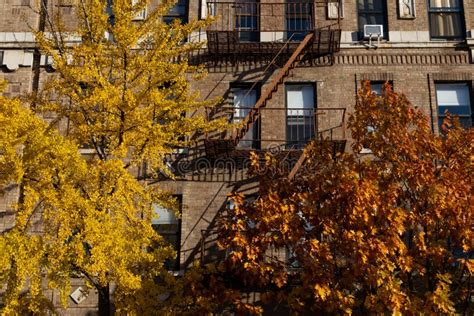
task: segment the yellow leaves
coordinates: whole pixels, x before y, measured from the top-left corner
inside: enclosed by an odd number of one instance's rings
[[[151,206],[155,198],[165,198],[157,193],[155,188],[142,185],[126,170],[124,162],[119,159],[108,159],[104,161],[93,159],[86,161],[80,157],[77,145],[60,136],[55,129],[48,129],[47,125],[31,111],[24,108],[16,101],[10,102],[0,96],[0,143],[6,154],[0,158],[1,189],[6,191],[13,182],[19,193],[19,200],[14,206],[16,221],[14,228],[0,237],[0,247],[2,254],[0,261],[0,283],[6,287],[7,294],[3,301],[7,311],[16,309],[22,304],[26,310],[37,313],[47,309],[47,300],[43,300],[42,278],[46,278],[49,287],[60,290],[65,305],[69,289],[69,277],[72,272],[87,274],[96,287],[114,281],[122,292],[135,293],[146,279],[152,279],[162,271],[164,260],[174,255],[174,251],[164,243],[151,227]],[[29,301],[18,301],[19,294],[26,288],[29,294]],[[32,235],[34,230],[41,230],[41,235]],[[152,246],[159,248],[153,251],[149,250]]]
[[[435,291],[427,294],[427,300],[430,305],[432,309],[439,313],[453,313],[456,311],[453,302],[450,298],[450,291],[449,287],[451,283],[450,276],[447,274],[438,274],[437,277],[438,280]]]
[[[319,298],[324,302],[331,293],[331,291],[328,285],[324,284],[317,284],[314,286],[315,296]]]
[[[214,107],[217,100],[205,101],[190,89],[190,83],[203,75],[202,68],[190,66],[187,62],[188,53],[203,44],[186,40],[188,35],[209,21],[196,21],[186,25],[175,23],[168,25],[162,22],[162,15],[173,2],[162,3],[147,12],[145,19],[138,22],[133,19],[146,5],[146,1],[140,1],[132,7],[129,0],[120,0],[108,9],[103,1],[86,1],[84,10],[76,10],[80,23],[74,33],[83,40],[72,47],[65,45],[57,38],[47,38],[41,33],[37,34],[41,49],[45,54],[55,56],[55,66],[58,76],[47,83],[41,94],[47,100],[37,100],[37,111],[41,113],[49,111],[55,112],[59,118],[67,118],[70,123],[69,136],[81,144],[93,145],[101,159],[112,156],[129,161],[129,166],[139,166],[146,160],[150,169],[166,169],[163,163],[164,154],[172,152],[176,146],[184,147],[189,145],[188,137],[198,132],[207,132],[225,128],[222,120],[208,121],[201,116],[192,114],[205,107]],[[113,41],[104,38],[105,31],[113,37]],[[64,33],[63,28],[56,26],[59,34]],[[113,24],[109,19],[113,12]],[[63,100],[68,100],[67,107]]]
[[[285,275],[277,274],[273,279],[273,281],[278,288],[282,288],[287,282],[286,277]]]

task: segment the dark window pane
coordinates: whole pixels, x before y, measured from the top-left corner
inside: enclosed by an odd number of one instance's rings
[[[308,32],[306,32],[313,29],[313,8],[312,3],[306,3],[287,0],[285,10],[286,23],[285,21],[286,37],[287,39],[291,38],[296,41],[301,41]]]
[[[462,23],[462,19],[459,13],[430,13],[430,31],[432,37],[462,37],[462,29],[463,31]]]
[[[388,32],[388,27],[386,11],[386,0],[358,0],[358,19],[359,31],[362,38],[364,30],[364,25],[369,25],[374,24],[383,25],[384,33],[384,37],[387,38]]]
[[[439,113],[442,114],[444,114],[446,110],[447,111],[452,114],[461,115],[471,115],[471,110],[469,105],[461,106],[441,106],[441,105],[437,108],[439,108]]]
[[[358,9],[361,11],[383,11],[384,9],[384,0],[359,0],[358,3]]]
[[[177,19],[181,21],[182,24],[187,23],[187,14],[188,0],[178,0],[178,1],[170,10],[167,14],[163,16],[163,21],[168,24],[172,22]]]

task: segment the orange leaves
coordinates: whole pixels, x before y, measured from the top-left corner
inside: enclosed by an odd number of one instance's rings
[[[432,134],[427,120],[420,111],[413,109],[405,96],[396,94],[386,85],[381,97],[371,94],[366,82],[361,90],[350,123],[354,143],[353,152],[346,153],[334,160],[326,147],[313,143],[307,147],[306,171],[290,181],[275,163],[275,157],[267,157],[264,168],[272,173],[264,173],[261,165],[254,165],[256,174],[262,174],[264,184],[258,201],[248,204],[239,196],[235,209],[224,224],[223,236],[230,244],[239,245],[240,256],[232,256],[234,272],[242,278],[256,281],[268,297],[288,302],[291,311],[325,314],[346,314],[362,311],[367,314],[424,314],[461,312],[472,313],[472,306],[466,306],[469,289],[468,277],[474,270],[472,256],[474,236],[471,225],[474,220],[472,197],[473,154],[474,132],[453,126],[443,138]],[[360,149],[368,145],[374,155],[362,159],[359,154]],[[366,131],[368,124],[375,129],[371,132]],[[229,227],[240,229],[232,232]]]
[[[329,287],[329,286],[326,285],[316,284],[314,287],[315,296],[319,298],[323,301],[325,301],[328,296],[330,295],[331,291]]]

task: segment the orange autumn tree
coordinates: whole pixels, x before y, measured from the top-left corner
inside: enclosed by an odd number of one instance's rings
[[[333,158],[331,147],[323,142],[314,142],[306,148],[308,159],[294,179],[290,180],[274,158],[269,155],[263,165],[254,159],[255,172],[263,174],[260,196],[253,202],[246,202],[243,196],[234,195],[235,207],[229,210],[221,223],[220,244],[229,253],[225,263],[219,266],[226,274],[236,276],[232,293],[236,292],[236,284],[250,292],[260,292],[260,300],[243,306],[253,313],[261,313],[265,308],[328,314],[414,313],[441,314],[458,312],[472,315],[474,309],[471,302],[474,236],[472,231],[473,215],[472,190],[473,168],[473,129],[462,129],[456,120],[451,118],[444,124],[444,133],[440,137],[432,132],[427,118],[421,111],[414,108],[403,94],[394,93],[388,83],[384,87],[382,97],[373,94],[367,81],[358,93],[354,112],[349,121],[353,142],[351,151]],[[228,295],[235,307],[242,308],[238,296]],[[371,149],[371,155],[360,154],[362,148]]]

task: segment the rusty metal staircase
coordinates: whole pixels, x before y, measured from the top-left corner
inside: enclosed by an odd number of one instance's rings
[[[342,115],[340,124],[331,127],[321,131],[317,130],[315,132],[316,137],[312,141],[308,143],[293,167],[289,173],[287,178],[289,181],[293,181],[303,165],[309,157],[309,153],[307,147],[314,143],[318,146],[325,145],[323,143],[330,144],[332,151],[332,155],[333,159],[336,159],[338,153],[341,154],[345,151],[345,147],[347,142],[346,138],[345,129],[346,129],[345,125],[346,109],[344,108],[320,108],[324,111],[333,110],[342,110]],[[338,139],[334,139],[333,135],[333,131],[338,130],[336,129],[341,129],[342,133],[342,138]],[[330,137],[324,137],[325,134]]]
[[[288,176],[288,180],[291,181],[294,179],[297,173],[305,161],[306,161],[307,157],[306,151],[303,151],[298,160],[290,172]]]
[[[300,170],[301,168],[308,158],[308,153],[306,149],[305,147],[305,149],[301,154],[299,158],[293,167],[288,175],[287,179],[292,182],[295,178],[295,177]],[[331,143],[333,152],[333,157],[335,160],[337,152],[338,153],[343,153],[345,149],[346,144],[346,140],[340,140],[336,141],[332,140],[313,140],[322,143],[326,141]]]
[[[299,44],[284,65],[278,72],[264,92],[257,101],[255,105],[243,119],[239,127],[226,139],[209,139],[207,136],[204,141],[206,153],[209,156],[215,156],[224,153],[228,153],[233,150],[244,137],[258,118],[261,109],[266,107],[267,103],[272,97],[274,93],[278,91],[279,86],[283,83],[290,73],[302,60],[306,53],[306,49],[312,46],[314,36],[314,32],[309,32]],[[265,72],[269,70],[271,66],[273,66],[278,57],[291,42],[293,37],[290,37],[285,44],[276,55],[264,71]],[[253,89],[256,83],[248,90]]]
[[[236,146],[239,142],[246,134],[250,129],[252,125],[258,118],[260,109],[265,107],[267,103],[272,97],[274,93],[278,91],[279,86],[283,83],[285,79],[304,57],[306,48],[311,45],[315,33],[310,32],[303,39],[285,64],[279,71],[275,78],[272,81],[265,91],[257,101],[254,107],[249,112],[242,122],[242,127],[237,130],[232,136],[234,146]]]

